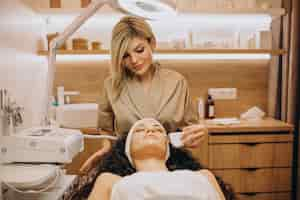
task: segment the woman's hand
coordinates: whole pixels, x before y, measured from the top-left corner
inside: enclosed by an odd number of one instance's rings
[[[183,134],[181,138],[182,141],[185,147],[192,148],[198,147],[199,146],[202,139],[206,136],[208,132],[206,127],[204,125],[196,124],[194,125],[187,126],[183,128]]]

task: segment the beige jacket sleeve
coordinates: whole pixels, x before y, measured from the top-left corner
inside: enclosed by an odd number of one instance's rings
[[[184,79],[183,82],[183,91],[185,94],[185,105],[184,120],[183,120],[186,125],[189,125],[193,124],[198,123],[198,117],[195,107],[196,109],[196,107],[193,102],[190,94],[188,84],[186,79]]]
[[[104,86],[99,99],[98,102],[98,121],[97,128],[100,128],[104,130],[110,131],[114,131],[114,115],[112,107],[111,102],[108,95],[108,89],[107,84],[109,84],[109,81],[104,81]]]

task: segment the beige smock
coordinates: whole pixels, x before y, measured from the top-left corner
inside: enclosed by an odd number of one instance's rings
[[[186,79],[180,74],[174,71],[162,68],[158,64],[155,68],[154,76],[150,88],[150,92],[146,94],[142,85],[134,78],[129,78],[124,81],[124,86],[120,94],[119,98],[113,100],[112,91],[112,80],[109,76],[104,82],[104,89],[99,102],[98,127],[103,129],[112,131],[118,135],[127,133],[135,122],[143,118],[154,118],[159,121],[169,131],[174,131],[178,128],[197,122],[197,116],[193,108]]]

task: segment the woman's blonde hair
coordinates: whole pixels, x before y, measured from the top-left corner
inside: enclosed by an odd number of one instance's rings
[[[112,32],[111,45],[111,70],[113,91],[113,96],[117,99],[122,89],[122,84],[124,80],[129,74],[125,67],[122,66],[122,60],[132,39],[137,37],[145,39],[152,43],[156,44],[156,39],[149,24],[142,18],[130,16],[125,16],[115,25]]]

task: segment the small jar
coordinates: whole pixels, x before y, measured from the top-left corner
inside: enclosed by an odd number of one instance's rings
[[[100,50],[101,48],[101,42],[97,41],[93,41],[91,44],[92,48],[92,50]]]
[[[72,49],[75,50],[88,50],[88,40],[84,38],[74,38],[72,41]]]

